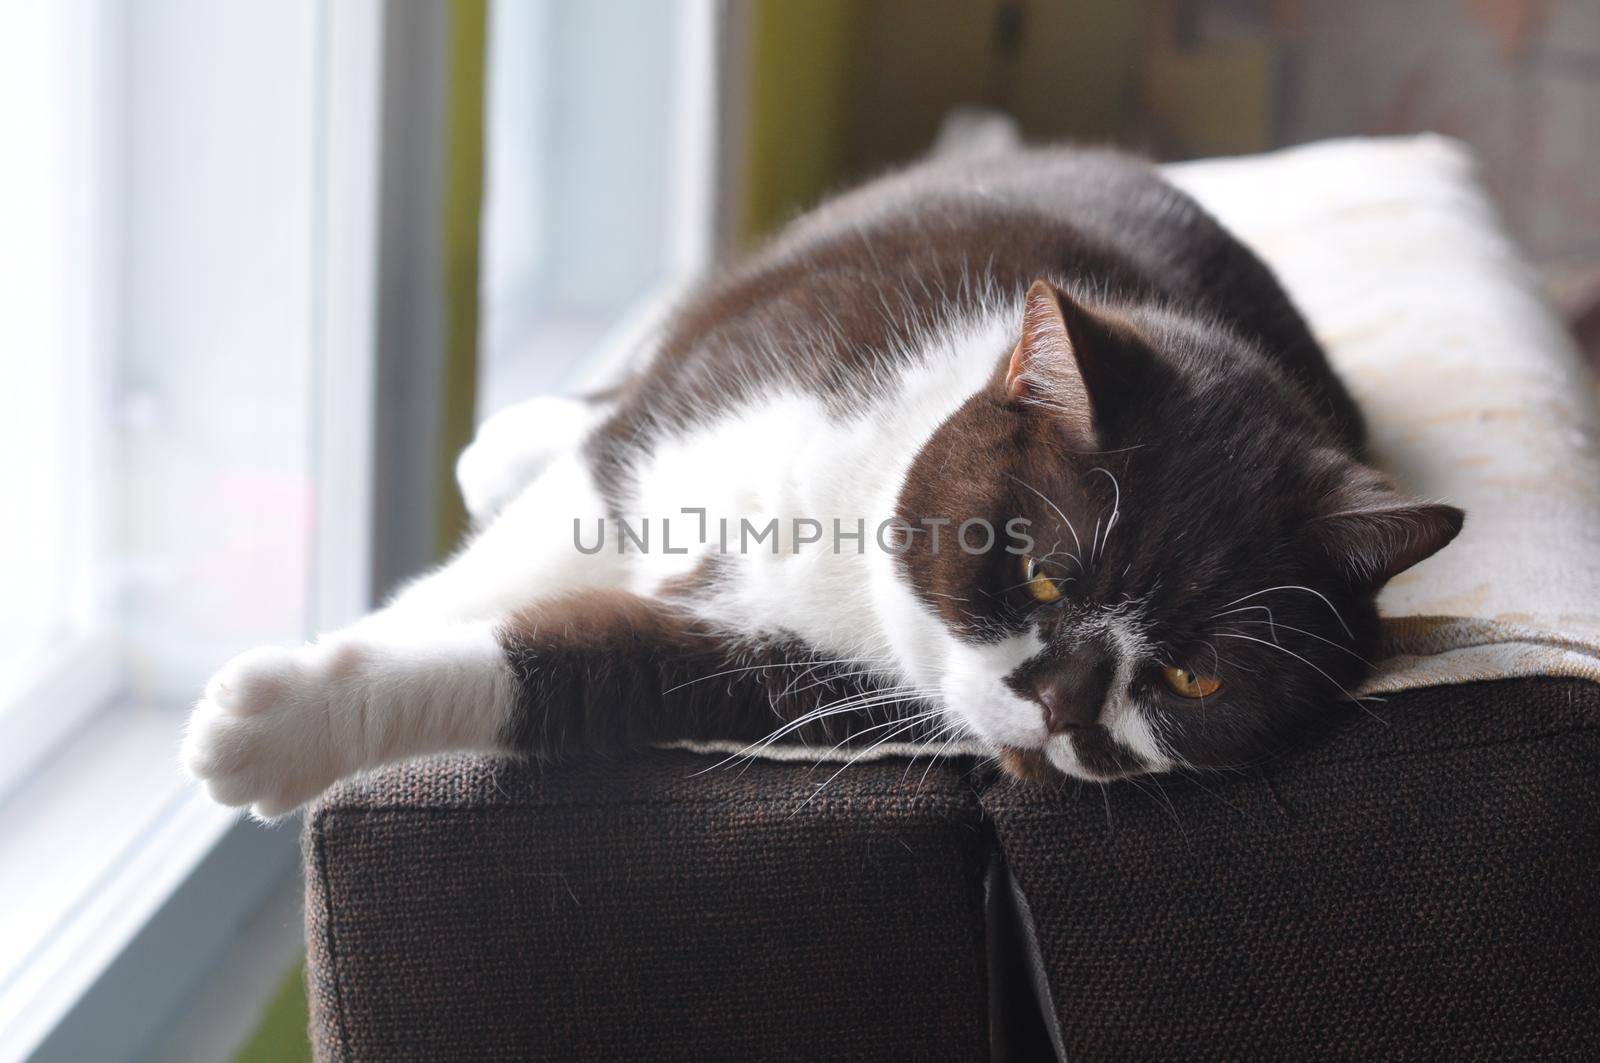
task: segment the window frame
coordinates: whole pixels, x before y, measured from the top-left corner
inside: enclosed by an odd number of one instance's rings
[[[128,739],[129,754],[152,760],[149,743],[135,740],[150,719],[123,710],[121,665],[110,636],[94,635],[66,646],[0,723],[0,743],[16,739],[0,768],[0,825],[23,811],[69,839],[85,799],[126,813],[119,842],[76,859],[62,888],[83,890],[67,913],[29,954],[0,965],[0,1058],[135,1058],[226,951],[239,926],[298,870],[298,832],[264,825],[211,802],[199,788],[179,780],[175,755],[147,766],[158,793],[148,796],[95,791],[106,752]],[[379,206],[385,197],[382,112],[389,45],[422,5],[387,7],[378,0],[315,0],[320,96],[316,209],[319,220],[313,298],[316,348],[346,352],[341,358],[317,357],[312,422],[318,523],[312,548],[310,622],[317,631],[349,622],[372,602],[373,433],[383,370],[376,333],[385,305],[419,298],[417,291],[380,291]],[[99,32],[116,33],[120,6],[101,0],[84,0]],[[93,464],[76,479],[89,495],[105,483],[105,469]],[[171,750],[176,753],[180,715],[162,714],[172,723]],[[90,53],[97,59],[111,52],[101,39]],[[97,390],[85,402],[109,408]],[[92,60],[95,85],[103,83],[102,68]],[[97,439],[85,449],[103,454]],[[104,144],[105,125],[93,129]]]
[[[92,562],[97,555],[100,489],[106,481],[102,459],[106,434],[98,412],[105,407],[104,339],[110,327],[105,310],[114,297],[111,266],[117,247],[91,244],[90,234],[101,234],[113,205],[110,189],[89,176],[107,164],[109,124],[105,106],[105,11],[92,0],[73,0],[46,12],[59,21],[62,51],[55,77],[68,98],[61,180],[71,210],[61,220],[65,228],[65,261],[84,263],[86,267],[57,277],[65,356],[58,367],[63,395],[55,427],[60,463],[54,471],[62,497],[59,518],[67,586],[62,610],[63,628],[40,634],[36,652],[25,673],[12,678],[0,693],[0,800],[17,788],[37,765],[112,700],[124,677],[114,641],[102,622],[103,583]]]
[[[417,328],[416,307],[430,307],[422,321],[441,321],[442,212],[421,208],[443,193],[445,124],[416,121],[416,114],[443,116],[449,84],[450,8],[443,4],[390,5],[378,0],[318,0],[324,109],[318,134],[323,157],[316,205],[322,222],[315,287],[318,346],[345,356],[319,359],[315,401],[317,526],[311,620],[318,631],[336,627],[363,613],[395,581],[436,560],[431,525],[425,539],[385,539],[382,532],[418,512],[416,489],[437,490],[443,418],[425,418],[420,434],[411,413],[436,397],[446,344],[443,328]],[[17,970],[0,969],[0,1057],[134,1059],[175,1025],[234,947],[242,927],[300,876],[298,826],[267,827],[213,804],[197,787],[186,786],[150,816],[130,824],[124,852],[85,854],[82,871],[96,882],[40,952]],[[575,384],[590,387],[624,374],[679,296],[723,245],[727,176],[723,82],[739,43],[721,0],[680,0],[677,39],[686,91],[677,118],[685,145],[672,173],[677,202],[666,278],[623,314]],[[102,747],[118,745],[119,716],[99,694],[87,694],[80,715],[38,742],[40,770],[61,790],[81,786],[82,737],[91,726]],[[400,431],[418,444],[398,452],[381,446]],[[0,831],[12,805],[0,789]],[[245,1024],[256,1001],[240,1001]],[[92,670],[79,670],[77,681],[94,682]]]

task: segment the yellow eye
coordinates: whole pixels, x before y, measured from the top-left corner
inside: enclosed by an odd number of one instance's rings
[[[1023,560],[1023,572],[1027,587],[1031,595],[1040,602],[1051,602],[1059,599],[1062,595],[1062,590],[1057,582],[1040,572],[1034,558],[1024,555]]]
[[[1196,699],[1207,697],[1215,693],[1221,686],[1221,681],[1217,677],[1200,674],[1184,668],[1163,665],[1162,675],[1167,686],[1175,693],[1186,698]]]

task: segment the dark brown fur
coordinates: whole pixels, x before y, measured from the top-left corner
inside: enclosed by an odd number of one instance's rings
[[[971,313],[987,294],[1024,291],[1039,276],[1065,278],[1108,303],[1155,300],[1222,324],[1264,349],[1309,392],[1312,416],[1323,416],[1346,449],[1360,450],[1362,429],[1358,412],[1270,271],[1206,213],[1140,163],[1115,153],[1056,151],[990,161],[918,168],[866,186],[799,220],[767,249],[697,293],[675,315],[651,364],[625,385],[618,408],[589,450],[612,498],[619,498],[634,449],[649,446],[657,434],[690,428],[699,417],[737,404],[778,380],[799,380],[847,409],[915,333]],[[967,187],[974,178],[985,182],[986,196],[973,197]],[[781,363],[765,356],[779,350]]]
[[[1175,762],[1206,767],[1249,764],[1316,726],[1367,674],[1377,631],[1373,596],[1386,578],[1444,545],[1460,527],[1460,511],[1405,503],[1361,463],[1362,420],[1299,315],[1266,267],[1195,204],[1141,164],[1110,153],[1053,152],[922,167],[870,184],[799,220],[762,253],[709,285],[677,311],[651,364],[619,390],[616,408],[586,452],[612,507],[622,508],[640,455],[664,439],[782,385],[815,393],[840,412],[853,410],[924,335],[1044,281],[1060,301],[1091,408],[1065,410],[1021,399],[1012,385],[1013,351],[995,350],[995,375],[925,445],[904,484],[898,511],[907,522],[946,517],[948,537],[967,519],[1026,519],[1040,556],[1071,593],[1042,605],[1023,588],[1019,557],[1003,537],[983,556],[932,547],[932,534],[919,530],[902,562],[906,580],[958,637],[981,644],[1036,626],[1047,648],[1005,681],[1023,697],[1079,699],[1083,704],[1061,715],[1084,766],[1103,778],[1139,771],[1138,758],[1112,740],[1095,716],[1120,651],[1096,633],[1106,617],[1136,612],[1148,657],[1137,662],[1128,694],[1159,719]],[[512,744],[532,752],[621,747],[679,737],[755,738],[816,705],[866,688],[840,679],[799,691],[789,678],[816,663],[807,646],[713,633],[667,603],[609,594],[548,604],[523,615],[504,635],[520,684]],[[1228,694],[1208,704],[1179,698],[1159,682],[1163,664],[1219,675]],[[1041,774],[1042,756],[1014,749],[1002,761],[1021,774]]]
[[[871,690],[842,666],[821,663],[802,646],[781,640],[738,638],[695,620],[671,602],[641,597],[624,591],[597,591],[552,600],[519,612],[499,633],[514,675],[516,703],[505,744],[545,758],[576,751],[614,752],[682,739],[734,739],[754,741],[821,704],[865,695]],[[833,717],[794,730],[791,740],[829,745],[843,740],[872,713],[869,709],[847,724]]]

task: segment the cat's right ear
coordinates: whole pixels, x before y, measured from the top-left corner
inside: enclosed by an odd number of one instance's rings
[[[1307,528],[1313,543],[1340,567],[1355,586],[1368,593],[1378,592],[1389,580],[1437,552],[1452,541],[1463,527],[1464,511],[1446,504],[1408,499],[1395,492],[1384,475],[1366,466],[1349,464],[1344,473],[1347,481],[1329,502],[1329,511],[1311,520]]]
[[[1006,395],[1010,401],[1040,407],[1056,415],[1062,421],[1072,450],[1093,451],[1100,449],[1099,434],[1089,382],[1094,373],[1092,327],[1089,315],[1051,282],[1041,279],[1033,283],[1025,296],[1022,335],[1012,353],[1005,378]]]
[[[1459,508],[1441,503],[1425,503],[1397,499],[1389,504],[1335,513],[1314,520],[1311,526],[1313,538],[1340,566],[1358,588],[1375,594],[1391,579],[1447,546],[1462,529],[1465,515]]]

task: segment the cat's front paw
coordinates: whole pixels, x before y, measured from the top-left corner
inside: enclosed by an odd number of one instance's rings
[[[182,764],[218,802],[232,806],[249,806],[262,819],[280,816],[311,800],[343,774],[335,741],[330,666],[338,667],[321,646],[307,646],[293,649],[267,648],[249,651],[233,659],[214,675],[191,715],[181,751]]]
[[[485,525],[558,457],[572,451],[598,418],[597,406],[587,401],[555,396],[540,396],[498,412],[480,427],[471,443],[461,452],[456,465],[456,478],[466,509],[476,523]]]

